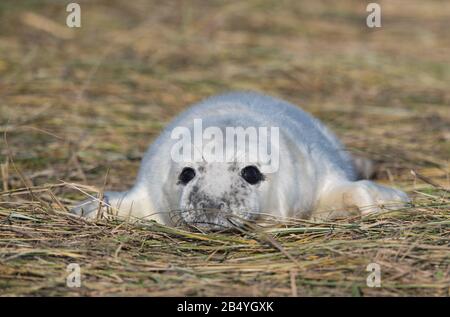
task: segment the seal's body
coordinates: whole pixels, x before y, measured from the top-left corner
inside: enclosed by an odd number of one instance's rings
[[[124,218],[128,216],[154,220],[167,225],[174,225],[179,220],[209,229],[217,229],[239,224],[243,221],[257,219],[262,213],[282,218],[286,217],[303,218],[317,217],[322,218],[357,210],[363,214],[379,211],[381,204],[385,207],[397,207],[408,201],[408,197],[401,191],[383,186],[367,180],[357,180],[357,172],[352,158],[333,134],[320,122],[299,108],[279,99],[255,93],[245,92],[234,92],[209,98],[191,107],[172,122],[149,148],[143,159],[137,179],[133,187],[127,192],[105,192],[103,203]],[[273,152],[278,152],[279,158],[272,158],[271,163],[277,162],[276,168],[269,168],[267,160],[236,159],[246,155],[250,147],[233,153],[231,160],[215,161],[205,159],[203,149],[211,145],[212,136],[220,132],[226,136],[229,127],[251,128],[278,128],[279,137],[268,142]],[[192,143],[192,152],[199,151],[201,160],[188,159],[183,161],[174,159],[174,148],[179,140],[174,137],[174,131],[181,128],[195,135],[195,120],[201,120],[202,128],[212,133],[201,135],[202,145]],[[99,205],[99,199],[86,201],[73,209],[74,213],[94,218]]]

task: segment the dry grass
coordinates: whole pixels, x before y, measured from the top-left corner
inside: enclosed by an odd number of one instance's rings
[[[450,31],[448,27],[450,4],[443,1],[380,1],[383,9],[383,28],[371,31],[365,27],[365,7],[362,1],[284,1],[78,1],[82,8],[82,28],[68,31],[64,26],[66,11],[59,1],[1,1],[0,6],[0,149],[1,176],[0,209],[0,295],[342,295],[346,296],[415,295],[450,296],[450,110]],[[66,209],[83,196],[67,183],[86,184],[102,190],[108,170],[107,189],[125,189],[132,183],[141,157],[149,143],[169,120],[187,105],[208,95],[231,89],[255,89],[290,100],[325,121],[353,151],[374,158],[379,166],[378,181],[402,188],[414,198],[414,207],[365,219],[354,218],[331,223],[295,221],[258,232],[200,234],[149,223],[134,225],[117,221],[89,223],[67,214]],[[82,271],[82,288],[73,289],[65,287],[66,265],[73,262],[80,263]],[[382,270],[382,288],[367,288],[365,267],[372,262],[380,263]],[[41,28],[42,19],[51,21]]]

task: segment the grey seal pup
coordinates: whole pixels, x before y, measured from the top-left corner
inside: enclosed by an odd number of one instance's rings
[[[263,214],[280,218],[327,219],[348,214],[355,211],[364,215],[382,210],[399,208],[409,201],[408,196],[402,191],[384,186],[368,180],[359,180],[355,161],[338,140],[320,121],[298,107],[280,99],[253,92],[231,92],[206,99],[190,107],[171,122],[149,148],[143,158],[137,178],[132,188],[123,192],[105,192],[102,199],[92,197],[73,208],[72,213],[88,218],[97,217],[97,211],[113,213],[119,217],[154,220],[160,223],[173,226],[182,223],[213,230],[242,225],[245,221],[256,220]],[[261,143],[271,150],[263,155],[250,155],[252,151],[260,149]],[[243,140],[244,147],[236,146],[237,140]],[[260,138],[251,138],[256,132]],[[221,136],[225,141],[216,142]]]

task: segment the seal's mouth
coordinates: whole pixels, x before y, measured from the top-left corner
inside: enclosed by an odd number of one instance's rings
[[[195,209],[173,210],[170,213],[172,222],[177,226],[186,227],[203,231],[221,231],[241,228],[248,222],[254,222],[257,218],[257,214],[250,212],[239,212],[239,216],[230,210],[203,208],[201,209]]]

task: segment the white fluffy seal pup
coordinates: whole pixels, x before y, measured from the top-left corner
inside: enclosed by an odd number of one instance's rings
[[[143,158],[137,178],[133,187],[125,192],[105,192],[102,199],[88,199],[72,209],[73,213],[89,218],[97,217],[97,211],[108,211],[119,216],[153,220],[166,225],[176,225],[180,222],[205,229],[216,230],[240,225],[247,220],[256,220],[263,214],[283,218],[325,218],[345,215],[355,210],[363,215],[386,208],[393,209],[404,206],[409,200],[407,195],[401,191],[366,180],[358,180],[358,173],[353,159],[338,140],[321,122],[299,108],[283,100],[253,92],[234,92],[212,97],[192,106],[173,120],[150,147]],[[264,145],[271,151],[261,151]]]

